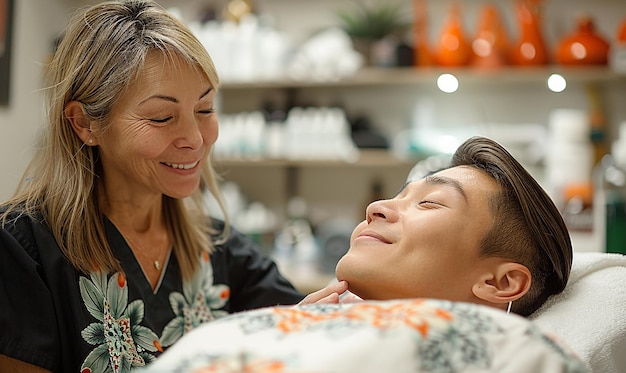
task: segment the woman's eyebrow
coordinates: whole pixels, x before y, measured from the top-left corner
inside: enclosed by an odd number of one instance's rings
[[[138,104],[141,105],[148,101],[152,99],[159,99],[172,102],[174,103],[178,103],[180,101],[174,97],[165,95],[155,94],[145,99]],[[210,93],[213,89],[213,87],[210,87],[200,95],[198,99],[200,100],[201,99]]]
[[[138,104],[140,106],[149,101],[153,99],[159,99],[175,103],[178,103],[178,100],[174,97],[163,95],[156,94],[148,97],[142,101]]]
[[[200,95],[199,99],[201,99],[208,94],[213,90],[213,87],[209,87],[207,90]]]
[[[457,180],[443,176],[432,175],[424,177],[424,181],[428,184],[433,185],[440,185],[452,187],[455,190],[467,201],[467,195],[461,184]]]

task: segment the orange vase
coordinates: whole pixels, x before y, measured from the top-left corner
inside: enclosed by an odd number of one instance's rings
[[[432,66],[434,63],[430,44],[428,40],[428,32],[427,13],[426,0],[413,0],[413,9],[414,15],[413,34],[414,66],[421,67]]]
[[[541,7],[541,0],[517,0],[515,4],[516,8],[517,19],[519,24],[521,37],[512,47],[510,58],[512,64],[520,66],[529,66],[544,65],[548,63],[548,54],[542,31],[540,5]]]
[[[559,64],[566,65],[606,65],[608,62],[608,55],[610,46],[609,42],[596,32],[593,20],[588,16],[583,16],[578,19],[576,31],[564,37],[558,44],[556,51],[556,59]]]
[[[441,66],[463,66],[469,63],[471,56],[471,49],[463,31],[462,18],[460,12],[460,6],[455,3],[450,7],[449,12],[441,32],[435,51],[437,63]]]
[[[472,42],[472,54],[471,65],[475,67],[484,68],[496,68],[508,64],[508,37],[503,22],[497,9],[492,4],[485,4],[482,9],[477,32]]]

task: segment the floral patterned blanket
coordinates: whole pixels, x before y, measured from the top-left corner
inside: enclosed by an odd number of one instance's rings
[[[142,372],[158,373],[165,372],[271,372],[308,373],[429,372],[438,373],[471,372],[586,372],[584,365],[569,349],[538,330],[533,323],[521,317],[479,305],[427,299],[396,301],[370,301],[359,303],[329,305],[279,306],[238,313],[201,326],[184,337]]]

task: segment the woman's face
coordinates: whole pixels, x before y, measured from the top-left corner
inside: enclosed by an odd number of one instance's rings
[[[173,63],[158,52],[152,52],[148,56],[143,70],[137,80],[113,107],[109,129],[95,134],[103,169],[105,191],[109,196],[116,195],[122,198],[136,198],[165,195],[175,198],[189,197],[198,188],[201,178],[202,167],[218,135],[218,123],[215,107],[216,93],[206,77],[198,70],[177,58]]]
[[[408,183],[395,198],[371,203],[366,210],[366,219],[353,230],[349,252],[337,263],[336,274],[338,279],[348,281],[350,291],[365,299],[384,299],[425,297],[465,301],[473,301],[472,286],[481,272],[486,259],[479,256],[480,242],[492,225],[492,215],[487,198],[498,190],[496,182],[482,171],[466,166],[460,166],[441,171],[424,179]]]

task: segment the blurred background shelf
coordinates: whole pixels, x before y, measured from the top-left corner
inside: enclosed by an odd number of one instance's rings
[[[323,159],[277,159],[262,157],[220,158],[216,158],[217,165],[221,168],[246,167],[246,166],[263,167],[326,167],[330,168],[353,167],[409,167],[415,164],[415,159],[400,159],[387,150],[383,149],[360,149],[358,158],[354,161]]]
[[[370,67],[360,69],[352,76],[336,80],[319,81],[311,80],[300,80],[285,78],[250,81],[226,81],[221,85],[224,90],[266,89],[315,88],[386,86],[410,85],[423,84],[434,84],[436,80],[441,74],[448,73],[453,74],[459,79],[460,83],[505,85],[510,84],[543,84],[550,75],[556,73],[561,74],[568,82],[581,83],[613,83],[626,80],[626,74],[619,74],[604,66],[566,67],[555,65],[542,67],[505,67],[489,70],[483,70],[465,67],[453,68],[442,68],[438,67],[426,68],[403,67],[395,68],[382,68]]]

